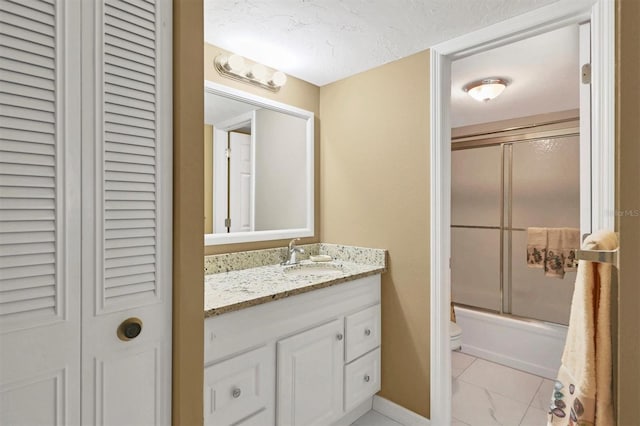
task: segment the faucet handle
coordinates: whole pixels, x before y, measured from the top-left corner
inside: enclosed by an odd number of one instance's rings
[[[301,240],[299,239],[301,238],[295,238],[290,241],[288,246],[289,252],[290,252],[296,248],[296,242]]]

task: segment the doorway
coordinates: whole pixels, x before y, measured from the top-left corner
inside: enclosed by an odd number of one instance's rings
[[[593,167],[589,181],[594,182],[597,175],[598,180],[592,189],[592,215],[590,223],[593,229],[613,228],[613,193],[614,189],[613,136],[613,3],[600,1],[592,5],[555,5],[543,8],[431,48],[431,231],[431,421],[435,424],[451,424],[451,360],[449,354],[449,308],[451,297],[451,277],[450,264],[451,242],[451,119],[450,115],[451,83],[450,73],[452,61],[500,46],[570,25],[579,24],[590,21],[592,25],[591,67],[592,71],[591,90],[592,102],[591,121],[593,126],[591,130]]]

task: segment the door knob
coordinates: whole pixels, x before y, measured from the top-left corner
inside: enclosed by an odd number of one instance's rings
[[[341,333],[339,333],[336,335],[336,339],[339,341],[341,341],[343,338],[343,334]]]
[[[124,341],[128,341],[133,339],[137,337],[141,333],[142,327],[142,321],[138,318],[132,317],[123,321],[119,326],[117,330],[117,335],[120,340]]]
[[[371,330],[368,328],[367,327],[364,331],[365,336],[370,336],[371,334]]]

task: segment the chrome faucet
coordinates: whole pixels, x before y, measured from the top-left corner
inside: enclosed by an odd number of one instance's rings
[[[296,246],[296,241],[300,241],[300,238],[295,238],[290,241],[288,245],[288,257],[281,265],[294,265],[299,263],[297,257],[298,253],[302,254],[306,251],[302,248]]]

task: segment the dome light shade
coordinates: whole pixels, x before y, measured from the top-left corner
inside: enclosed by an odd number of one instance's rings
[[[469,94],[473,98],[481,102],[486,102],[499,96],[504,90],[508,84],[507,80],[500,78],[484,78],[486,79],[479,80],[469,83],[463,87],[463,90]]]

